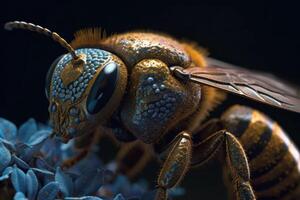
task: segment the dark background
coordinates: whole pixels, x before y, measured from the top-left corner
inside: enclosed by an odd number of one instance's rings
[[[153,30],[170,34],[180,39],[185,39],[196,41],[202,46],[208,49],[212,57],[241,66],[270,72],[299,86],[300,82],[299,70],[300,64],[299,56],[300,42],[300,16],[297,5],[291,5],[262,3],[254,5],[213,4],[178,4],[174,2],[164,5],[151,2],[138,2],[133,5],[121,5],[117,2],[109,5],[102,2],[74,1],[67,3],[53,0],[38,4],[26,1],[20,2],[1,2],[1,27],[6,21],[15,20],[22,20],[38,24],[60,33],[67,41],[71,41],[76,30],[88,27],[104,27],[108,33],[116,33],[136,29]],[[37,34],[19,30],[8,32],[1,29],[1,33],[0,102],[0,116],[8,119],[19,125],[30,117],[34,117],[40,121],[46,121],[48,116],[47,111],[47,101],[44,94],[44,78],[49,67],[56,57],[67,52],[54,42],[42,36]],[[184,199],[225,199],[221,173],[216,164],[212,164],[200,170],[195,170],[187,175],[182,185],[187,189],[187,194]],[[299,146],[300,144],[300,114],[290,112],[277,109],[232,96],[231,95],[222,108],[234,103],[246,104],[262,110],[280,123]],[[144,173],[148,175],[154,171],[148,168]]]

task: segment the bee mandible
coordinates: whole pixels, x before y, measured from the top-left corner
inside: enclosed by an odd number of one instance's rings
[[[95,138],[95,128],[101,127],[111,131],[119,141],[130,142],[137,140],[151,147],[163,162],[157,181],[156,200],[167,200],[167,190],[179,184],[190,167],[197,167],[216,157],[220,152],[224,155],[222,161],[226,177],[225,182],[231,192],[232,199],[242,200],[267,199],[300,199],[300,160],[298,150],[278,124],[257,110],[242,105],[233,105],[218,118],[209,120],[208,115],[224,98],[226,93],[231,93],[273,106],[300,113],[300,102],[299,91],[283,83],[275,77],[229,65],[208,57],[195,45],[176,40],[168,35],[148,32],[131,32],[104,37],[102,31],[98,29],[81,30],[75,34],[75,39],[69,44],[56,33],[40,26],[24,22],[17,21],[6,23],[5,28],[9,30],[16,28],[26,29],[44,34],[51,38],[67,49],[69,53],[62,55],[54,61],[47,74],[45,90],[49,103],[49,112],[55,135],[66,142],[74,137],[83,152],[67,164],[84,157]],[[128,168],[133,175],[142,168],[150,157],[142,157]],[[121,156],[120,161],[127,160]],[[135,152],[129,148],[128,152]]]

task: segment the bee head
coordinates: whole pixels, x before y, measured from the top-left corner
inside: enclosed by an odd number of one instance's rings
[[[49,101],[49,109],[50,119],[53,124],[55,133],[65,140],[80,136],[85,133],[92,131],[95,126],[103,124],[111,115],[115,107],[117,107],[123,95],[125,88],[127,75],[125,66],[120,59],[108,52],[100,49],[90,48],[75,49],[75,53],[84,61],[79,64],[73,63],[72,55],[68,54],[64,55],[55,60],[50,68],[46,78],[46,84],[45,88],[47,97]]]
[[[61,56],[56,59],[51,66],[47,74],[45,89],[47,98],[49,101],[49,108],[50,120],[52,124],[54,133],[65,142],[75,137],[78,137],[84,134],[89,133],[98,125],[104,124],[108,118],[112,115],[113,111],[118,107],[125,90],[127,81],[127,72],[126,67],[122,61],[116,56],[111,53],[98,48],[83,48],[74,50],[69,44],[56,33],[36,25],[24,22],[10,22],[5,25],[5,29],[20,28],[27,29],[46,34],[58,42],[67,49],[70,53]]]

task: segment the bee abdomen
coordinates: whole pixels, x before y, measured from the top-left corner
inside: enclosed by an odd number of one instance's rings
[[[232,107],[222,115],[221,119],[224,126],[228,131],[237,136],[245,149],[250,167],[251,175],[251,182],[256,195],[259,200],[274,199],[287,199],[300,198],[300,170],[299,153],[296,147],[279,125],[260,112],[247,107],[237,105]]]

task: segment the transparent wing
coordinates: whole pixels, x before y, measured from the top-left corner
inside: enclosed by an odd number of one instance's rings
[[[204,68],[196,67],[187,68],[175,67],[172,68],[176,76],[183,78],[183,79],[210,86],[249,98],[260,102],[284,109],[300,113],[300,96],[299,89],[288,85],[288,84],[272,75],[265,73],[247,70],[242,68],[233,66],[213,59],[208,59],[208,66]]]

